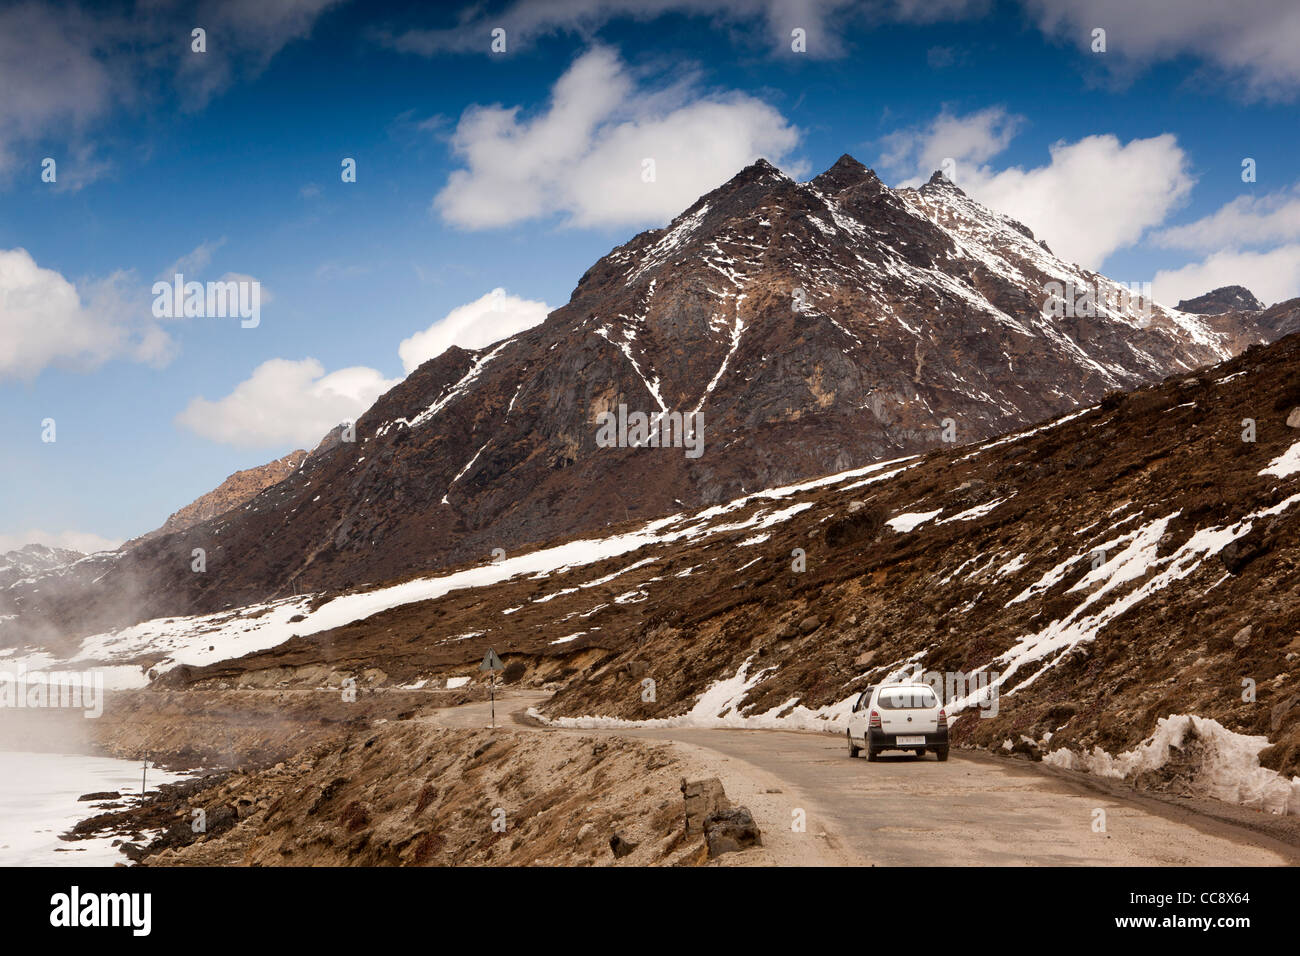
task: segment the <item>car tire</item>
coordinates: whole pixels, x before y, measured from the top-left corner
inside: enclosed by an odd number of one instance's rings
[[[935,750],[938,761],[943,762],[947,760],[949,753],[948,748],[944,748]]]
[[[872,748],[868,743],[867,752],[867,760],[870,762],[876,762],[878,759],[879,750]]]
[[[848,741],[849,755],[851,759],[855,758],[859,755],[861,748],[854,744],[853,739],[851,735],[851,731],[846,731]]]

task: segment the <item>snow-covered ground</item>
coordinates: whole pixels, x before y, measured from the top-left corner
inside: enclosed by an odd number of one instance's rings
[[[524,575],[545,578],[651,546],[746,530],[764,531],[812,507],[808,501],[777,508],[766,505],[821,487],[851,481],[845,491],[887,479],[906,469],[914,459],[898,459],[788,486],[761,491],[692,513],[680,513],[649,522],[632,532],[603,538],[577,540],[445,574],[416,579],[394,586],[342,595],[311,609],[315,595],[309,594],[206,615],[156,619],[85,638],[76,654],[62,660],[42,651],[28,653],[0,652],[0,669],[17,669],[20,665],[28,671],[103,669],[104,686],[110,690],[143,687],[149,680],[140,667],[125,663],[143,657],[155,661],[154,671],[160,673],[183,664],[202,666],[268,649],[297,636],[307,636],[367,618],[395,607],[438,598],[455,590],[486,587]],[[595,581],[584,583],[584,588],[597,585],[655,560],[649,557]],[[748,508],[744,518],[733,517]]]
[[[138,800],[141,783],[141,763],[94,756],[0,751],[0,866],[111,866],[126,859],[112,844],[113,836],[74,841],[61,841],[58,836],[95,812],[93,802],[77,802],[81,795],[93,792],[119,791],[127,799]],[[181,779],[181,775],[150,767],[146,780],[149,789]]]

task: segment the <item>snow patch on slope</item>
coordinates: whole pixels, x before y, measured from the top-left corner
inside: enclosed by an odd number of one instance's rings
[[[1284,453],[1259,472],[1259,476],[1270,475],[1284,479],[1300,471],[1300,442],[1296,442]]]

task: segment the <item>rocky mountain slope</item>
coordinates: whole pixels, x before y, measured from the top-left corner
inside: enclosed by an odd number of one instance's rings
[[[1234,285],[1220,288],[1193,299],[1180,302],[1178,309],[1216,318],[1212,320],[1217,324],[1235,327],[1240,323],[1246,326],[1258,326],[1270,342],[1300,330],[1300,298],[1286,300],[1266,307],[1246,288]]]
[[[1142,786],[1206,794],[1268,810],[1300,811],[1300,592],[1293,585],[1300,556],[1300,335],[1211,367],[1124,393],[1026,430],[967,446],[857,468],[646,522],[625,522],[605,533],[346,594],[288,597],[237,611],[149,622],[87,639],[65,663],[132,665],[173,686],[202,689],[337,686],[349,676],[362,688],[464,686],[489,646],[508,662],[507,679],[555,689],[546,717],[579,726],[629,720],[838,729],[856,694],[867,684],[920,671],[962,678],[967,692],[948,695],[958,744],[1014,749],[1130,778]],[[995,688],[996,710],[970,688]]]
[[[1269,809],[1299,811],[1300,733],[1300,491],[1300,335],[1190,375],[1103,398],[1100,403],[1017,434],[748,495],[721,506],[618,529],[620,533],[322,603],[303,600],[238,620],[195,623],[194,645],[231,658],[247,630],[279,615],[298,636],[242,658],[169,672],[184,685],[316,685],[327,675],[353,674],[366,684],[407,684],[475,672],[488,645],[523,668],[514,678],[558,688],[545,714],[580,724],[612,719],[835,727],[865,685],[915,671],[986,676],[1000,696],[995,715],[968,698],[953,731],[961,744],[1055,751],[1145,777],[1145,786],[1192,789]],[[136,659],[160,661],[181,641],[173,635],[147,653]],[[1133,750],[1154,734],[1154,750]]]
[[[1278,303],[1254,315],[1253,319],[1263,328],[1270,339],[1277,339],[1300,331],[1300,298]]]
[[[181,531],[225,513],[243,504],[267,488],[286,478],[303,463],[307,456],[307,451],[297,450],[281,458],[261,466],[243,470],[230,475],[217,487],[172,514],[162,526],[150,535],[163,535]]]
[[[28,544],[21,548],[0,553],[0,588],[6,588],[18,582],[36,577],[66,566],[85,557],[82,552],[63,548],[54,548],[39,544]]]
[[[356,424],[356,440],[325,445],[286,477],[235,509],[125,550],[91,586],[34,589],[0,597],[19,612],[0,643],[28,640],[35,624],[62,634],[81,634],[156,616],[220,610],[283,595],[386,580],[681,508],[719,503],[757,489],[1003,432],[1180,370],[1222,359],[1271,335],[1248,313],[1199,316],[1128,301],[1114,282],[1057,259],[1026,227],[977,205],[939,175],[918,190],[892,190],[847,155],[809,183],[796,183],[762,160],[701,199],[665,228],[642,233],[604,257],[581,278],[569,302],[539,326],[483,350],[451,349],[425,364],[380,399]],[[599,416],[622,406],[633,412],[702,413],[702,455],[679,448],[599,446]],[[192,571],[195,549],[203,549],[206,571]]]

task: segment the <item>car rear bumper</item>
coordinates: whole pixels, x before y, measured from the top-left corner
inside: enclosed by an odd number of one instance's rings
[[[897,736],[925,736],[925,749],[941,749],[949,747],[949,737],[947,727],[924,734],[918,733],[897,735],[870,728],[868,735],[868,743],[870,748],[877,751],[890,749],[911,750],[917,749],[922,744],[909,744],[901,745],[897,743]]]

